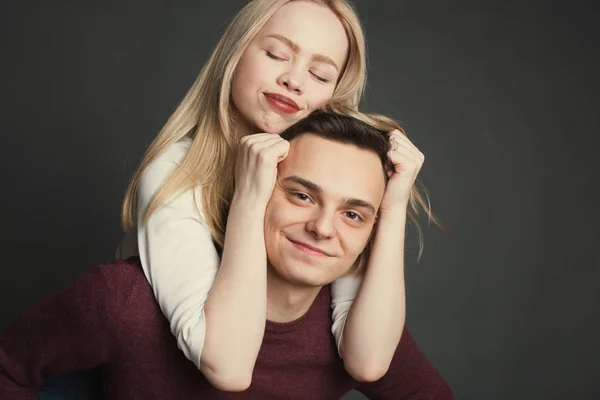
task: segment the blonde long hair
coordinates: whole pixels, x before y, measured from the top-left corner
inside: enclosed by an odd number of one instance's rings
[[[163,183],[156,193],[142,216],[142,223],[146,222],[150,215],[175,195],[197,187],[202,187],[202,202],[204,218],[212,232],[214,241],[223,247],[228,206],[233,193],[233,170],[238,138],[234,131],[233,120],[234,111],[230,100],[231,82],[236,67],[243,53],[259,31],[278,9],[291,1],[310,1],[327,7],[335,13],[343,25],[349,42],[349,54],[333,96],[334,100],[350,110],[357,110],[366,80],[366,46],[362,27],[358,15],[352,5],[345,0],[252,0],[233,19],[219,41],[216,47],[194,83],[151,144],[127,189],[122,206],[122,223],[124,230],[128,231],[135,228],[137,219],[137,194],[141,176],[150,163],[163,153],[174,143],[186,136],[192,139],[191,147],[182,162]]]

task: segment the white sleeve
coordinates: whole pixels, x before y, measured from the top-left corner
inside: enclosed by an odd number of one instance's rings
[[[338,350],[338,355],[340,348],[343,332],[348,314],[352,304],[360,288],[362,280],[362,274],[357,275],[345,275],[335,280],[331,285],[331,303],[333,324],[332,325],[332,332],[335,338]]]
[[[178,143],[173,148],[150,164],[142,174],[138,191],[138,223],[137,238],[141,263],[145,274],[152,288],[161,310],[170,323],[171,331],[177,340],[178,346],[199,369],[200,357],[205,337],[205,322],[204,305],[209,291],[214,281],[220,264],[220,260],[209,229],[197,211],[202,209],[200,188],[184,192],[171,199],[152,214],[146,224],[141,224],[141,217],[157,189],[178,164],[185,154]]]

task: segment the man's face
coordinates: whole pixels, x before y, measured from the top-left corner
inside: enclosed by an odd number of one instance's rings
[[[312,134],[304,134],[291,141],[288,157],[280,163],[276,185],[266,211],[265,222],[265,239],[268,259],[273,272],[292,284],[314,287],[326,285],[347,273],[368,242],[376,220],[376,214],[384,194],[385,187],[384,176],[380,159],[374,152],[360,149],[354,146],[328,140]]]

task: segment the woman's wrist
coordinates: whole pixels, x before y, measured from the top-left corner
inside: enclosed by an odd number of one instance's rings
[[[231,204],[230,208],[239,208],[251,210],[255,212],[263,211],[263,215],[269,200],[269,198],[264,198],[260,196],[255,193],[249,193],[235,190],[233,195]]]
[[[403,204],[398,204],[392,207],[386,208],[380,208],[379,213],[379,223],[384,220],[405,221],[407,216],[408,203],[401,203]]]

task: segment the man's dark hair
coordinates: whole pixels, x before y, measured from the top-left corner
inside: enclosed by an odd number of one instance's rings
[[[290,141],[304,134],[313,134],[334,141],[346,144],[351,144],[361,149],[370,150],[377,154],[380,159],[385,172],[391,170],[392,167],[387,155],[391,147],[388,137],[388,132],[378,129],[371,125],[365,122],[353,117],[329,111],[323,111],[319,110],[314,112],[309,116],[293,125],[283,132],[280,136],[285,140]],[[384,174],[386,179],[388,174]]]

